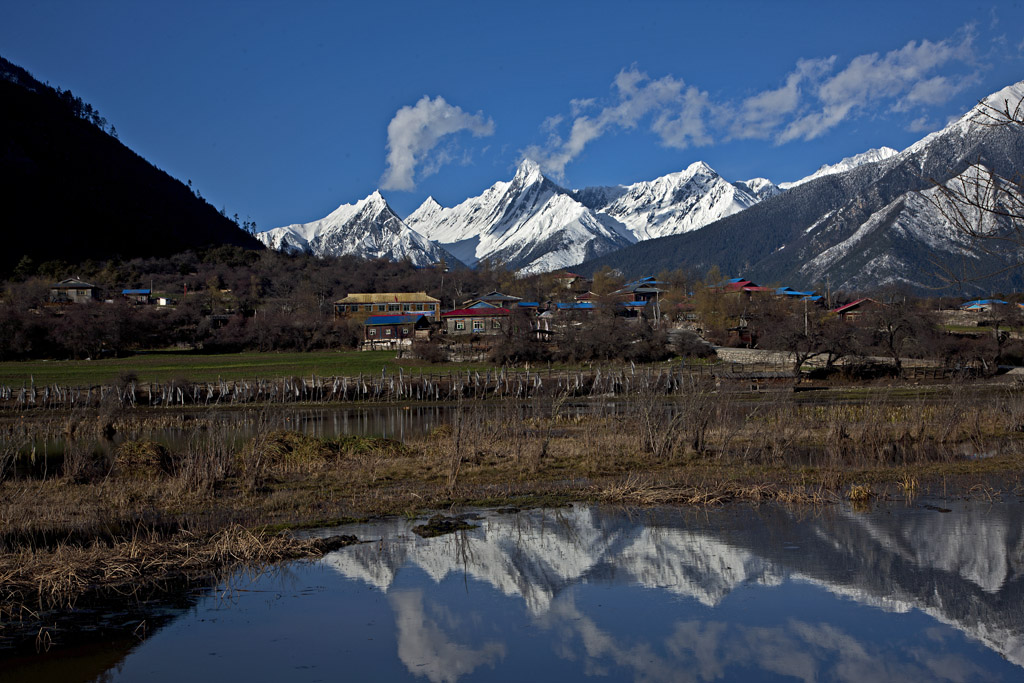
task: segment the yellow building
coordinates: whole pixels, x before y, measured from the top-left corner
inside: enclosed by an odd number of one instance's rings
[[[440,300],[430,296],[423,292],[412,293],[351,293],[334,303],[335,316],[353,319],[362,322],[366,317],[384,314],[403,315],[422,314],[435,321],[439,319]]]

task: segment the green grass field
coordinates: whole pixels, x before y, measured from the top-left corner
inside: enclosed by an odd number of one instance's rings
[[[400,366],[405,372],[446,373],[493,367],[480,363],[471,364],[453,363],[433,365],[415,360],[396,361],[394,351],[330,351],[267,353],[253,352],[207,355],[173,351],[156,351],[118,359],[75,361],[16,361],[0,363],[0,385],[18,387],[33,381],[38,385],[86,386],[110,383],[126,372],[134,372],[142,382],[181,379],[200,381],[265,378],[354,375],[380,373],[383,367],[389,373],[397,373]]]

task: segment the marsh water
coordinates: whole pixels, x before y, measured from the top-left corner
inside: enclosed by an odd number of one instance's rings
[[[0,679],[83,681],[330,681],[617,680],[696,681],[745,680],[939,681],[1022,680],[1024,669],[1024,503],[971,501],[930,505],[919,502],[861,510],[840,506],[811,510],[769,506],[695,510],[640,510],[579,506],[548,510],[478,511],[472,530],[424,540],[410,532],[422,520],[400,518],[318,531],[314,534],[354,533],[367,542],[335,551],[319,561],[294,563],[256,576],[238,575],[213,590],[187,592],[131,632],[101,642],[0,661]]]

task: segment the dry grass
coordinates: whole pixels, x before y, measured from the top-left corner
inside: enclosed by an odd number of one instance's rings
[[[455,423],[405,443],[362,437],[321,439],[259,426],[253,438],[238,443],[215,422],[194,425],[183,447],[171,450],[149,441],[129,440],[107,454],[96,455],[102,439],[95,417],[45,422],[42,428],[69,435],[69,468],[41,479],[0,479],[0,583],[9,593],[0,603],[0,617],[35,598],[67,603],[98,586],[133,586],[173,571],[212,574],[242,565],[264,563],[315,551],[257,529],[332,524],[335,520],[473,505],[532,505],[584,501],[637,505],[719,505],[734,501],[818,505],[883,497],[890,488],[908,499],[921,495],[968,495],[996,501],[1001,494],[1000,479],[1019,488],[1024,459],[1020,433],[1024,403],[1019,393],[998,394],[984,404],[957,389],[926,406],[882,391],[855,405],[800,403],[792,395],[742,401],[695,384],[692,397],[671,401],[653,392],[634,397],[615,415],[568,414],[557,397],[489,405],[486,409],[467,403]],[[0,442],[0,454],[32,433],[31,424],[12,424]],[[123,415],[115,419],[122,434],[141,434]]]
[[[76,597],[95,587],[133,589],[182,577],[189,578],[221,573],[243,566],[261,565],[316,554],[314,547],[286,536],[265,534],[234,525],[212,534],[200,535],[182,531],[168,538],[150,538],[136,537],[107,546],[99,543],[86,547],[64,544],[52,549],[28,549],[0,555],[0,583],[9,594],[30,595],[48,605],[71,605]]]

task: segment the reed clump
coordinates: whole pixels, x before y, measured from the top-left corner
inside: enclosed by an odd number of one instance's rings
[[[300,540],[284,535],[273,535],[234,524],[216,532],[199,534],[182,530],[169,538],[143,533],[107,546],[98,543],[86,546],[63,544],[51,549],[27,549],[0,555],[0,583],[10,596],[30,597],[47,607],[71,606],[79,596],[99,586],[106,590],[132,590],[177,579],[221,576],[238,568],[266,565],[292,559],[322,555],[322,545],[313,540]],[[5,606],[8,611],[15,609],[13,601]]]

